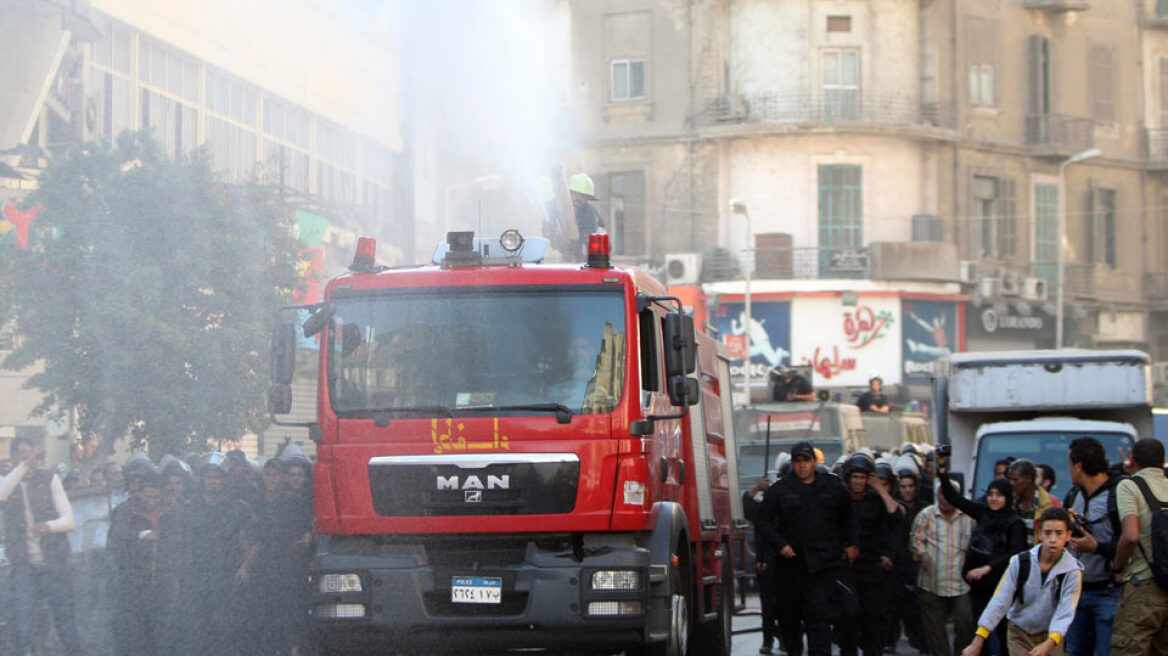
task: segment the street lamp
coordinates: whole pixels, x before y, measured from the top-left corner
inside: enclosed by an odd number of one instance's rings
[[[1059,165],[1058,199],[1058,218],[1059,222],[1056,271],[1056,342],[1055,347],[1059,349],[1063,348],[1064,323],[1065,252],[1066,248],[1066,225],[1067,221],[1065,179],[1066,168],[1071,164],[1098,157],[1104,154],[1097,147],[1074,154]]]
[[[744,387],[746,398],[745,405],[751,405],[751,374],[752,360],[750,352],[750,332],[752,323],[751,286],[751,281],[753,266],[753,239],[749,212],[745,203],[739,200],[730,200],[730,209],[733,214],[743,216],[746,224],[747,252],[752,257],[748,261],[748,266],[744,267],[744,290],[745,294],[744,309],[744,324],[746,352],[744,360]]]

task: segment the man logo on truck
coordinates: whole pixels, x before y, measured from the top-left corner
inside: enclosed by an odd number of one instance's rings
[[[500,476],[488,475],[485,487],[479,476],[471,475],[459,482],[459,476],[438,476],[436,480],[436,490],[478,490],[509,489],[510,475],[505,475]]]

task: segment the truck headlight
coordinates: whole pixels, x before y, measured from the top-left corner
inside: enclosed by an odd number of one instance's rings
[[[360,575],[353,573],[341,573],[339,574],[324,574],[320,576],[318,587],[319,592],[324,593],[340,593],[361,592],[363,589]]]
[[[633,570],[600,570],[592,573],[591,586],[593,590],[639,590],[641,586],[641,572]]]

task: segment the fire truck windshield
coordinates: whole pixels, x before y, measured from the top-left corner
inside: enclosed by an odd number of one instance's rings
[[[512,415],[545,413],[559,406],[574,414],[610,413],[622,395],[626,338],[623,296],[618,290],[525,287],[520,292],[514,288],[408,290],[348,295],[334,300],[337,309],[329,336],[328,378],[331,407],[342,417],[363,417],[379,411],[441,408],[443,413],[464,411],[478,414],[489,409]]]

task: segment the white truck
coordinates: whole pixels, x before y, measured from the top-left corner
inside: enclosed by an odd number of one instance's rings
[[[1057,478],[1052,493],[1061,498],[1070,487],[1067,452],[1071,440],[1088,435],[1101,441],[1112,464],[1119,461],[1137,439],[1152,435],[1153,376],[1148,355],[1137,350],[1047,350],[1037,351],[960,353],[949,356],[945,373],[934,380],[934,431],[940,444],[949,444],[952,450],[951,471],[964,473],[966,491],[976,496],[985,491],[997,460],[1012,457],[1053,466]]]

